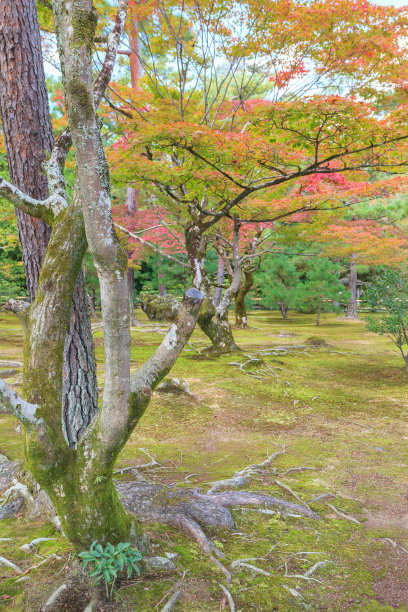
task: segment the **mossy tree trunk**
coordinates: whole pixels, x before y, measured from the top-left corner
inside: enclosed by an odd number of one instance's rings
[[[241,260],[239,252],[239,235],[241,223],[235,219],[234,224],[233,253],[233,262],[234,266],[229,286],[226,290],[216,306],[212,293],[212,287],[203,265],[205,251],[205,247],[201,246],[200,249],[193,249],[187,240],[186,242],[188,258],[192,272],[196,269],[199,261],[201,262],[202,273],[200,280],[200,288],[205,297],[200,310],[197,322],[201,329],[211,341],[213,351],[221,353],[227,353],[239,350],[234,339],[231,326],[228,319],[228,310],[239,287],[241,276]],[[198,237],[202,236],[202,230],[199,223],[196,222],[193,229],[196,231]]]
[[[217,314],[210,294],[207,294],[204,300],[200,310],[197,322],[201,329],[207,336],[211,340],[212,348],[215,352],[224,353],[235,352],[238,348],[233,337],[231,325],[228,320],[228,310],[224,311],[219,317]]]
[[[42,166],[47,154],[51,152],[54,143],[41,50],[41,41],[35,0],[5,0],[0,3],[0,112],[5,139],[8,164],[11,182],[31,197],[42,200],[49,196],[48,184]],[[83,431],[90,422],[97,409],[97,389],[93,342],[84,281],[80,274],[73,297],[72,309],[67,326],[63,371],[64,381],[62,406],[64,431],[69,444],[74,446]],[[28,292],[30,303],[35,299],[42,264],[51,231],[50,226],[41,219],[35,219],[16,207],[16,213]]]
[[[240,284],[239,288],[235,296],[235,306],[236,326],[240,328],[247,328],[248,325],[247,314],[245,299],[252,287],[254,282],[254,277],[253,270],[250,266],[243,269],[243,277]]]
[[[60,137],[47,164],[48,184],[51,196],[44,200],[35,200],[0,177],[0,195],[9,199],[23,211],[47,223],[52,229],[41,268],[36,295],[32,304],[10,301],[7,306],[21,318],[24,334],[23,400],[4,381],[0,380],[0,409],[18,417],[24,428],[24,450],[27,466],[39,484],[50,496],[66,534],[78,550],[88,547],[93,540],[116,543],[140,534],[136,519],[127,514],[117,496],[112,479],[114,462],[148,405],[154,389],[169,371],[192,333],[203,296],[197,288],[199,281],[195,278],[194,287],[186,292],[175,320],[158,349],[137,371],[130,375],[130,343],[127,257],[114,232],[111,211],[109,177],[96,110],[111,76],[126,15],[127,0],[120,0],[115,25],[108,39],[104,64],[94,84],[92,70],[92,50],[96,24],[96,16],[91,0],[67,3],[63,0],[53,0],[53,6],[68,114],[69,131]],[[64,347],[72,300],[87,247],[92,253],[100,282],[105,354],[105,384],[101,407],[79,438],[75,448],[68,446],[64,434],[62,404],[64,388],[63,375]],[[72,199],[68,202],[62,168],[72,138],[77,169]],[[197,265],[196,277],[201,277],[201,265]]]

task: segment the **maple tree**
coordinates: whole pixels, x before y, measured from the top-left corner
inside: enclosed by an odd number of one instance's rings
[[[24,442],[27,467],[51,497],[66,534],[78,548],[96,539],[115,543],[130,538],[143,542],[135,514],[146,512],[154,521],[162,518],[151,498],[162,493],[154,487],[151,495],[134,483],[125,483],[126,512],[112,479],[114,462],[148,406],[153,390],[170,370],[191,335],[197,318],[208,317],[208,330],[219,344],[225,342],[224,326],[214,307],[211,282],[204,266],[208,248],[222,238],[232,243],[233,277],[219,304],[223,309],[239,284],[241,228],[271,223],[270,231],[305,228],[325,214],[334,223],[338,211],[362,201],[403,188],[402,179],[366,181],[366,169],[399,171],[407,166],[405,108],[396,108],[382,118],[375,115],[371,105],[345,95],[327,95],[326,88],[346,80],[360,96],[371,94],[375,83],[394,79],[397,62],[403,63],[403,52],[398,43],[405,33],[403,11],[367,6],[364,2],[268,3],[268,10],[257,2],[186,3],[166,2],[135,4],[141,35],[141,58],[144,73],[138,92],[111,80],[126,15],[127,0],[119,0],[113,23],[108,9],[97,31],[95,9],[91,0],[52,0],[63,78],[68,131],[62,132],[46,165],[50,197],[42,201],[31,198],[4,179],[0,179],[0,194],[30,214],[51,224],[52,230],[33,304],[11,302],[9,306],[22,318],[25,333],[23,399],[0,379],[1,408],[17,416],[25,430]],[[193,286],[185,293],[177,317],[158,349],[131,375],[127,255],[113,229],[109,171],[97,108],[110,87],[114,92],[101,113],[105,122],[122,117],[117,129],[121,137],[110,149],[116,187],[142,186],[158,210],[174,221],[183,241]],[[61,420],[63,349],[73,292],[87,247],[92,255],[100,283],[104,338],[105,378],[101,407],[74,447],[67,446]],[[195,515],[202,524],[232,524],[226,507],[247,504],[292,505],[266,496],[237,491],[211,495],[191,494]],[[213,549],[200,526],[185,513],[175,514],[174,507],[163,512],[163,519],[190,533],[210,556]],[[63,171],[68,149],[73,144],[76,168],[72,197],[68,197]],[[99,38],[105,55],[95,78],[92,49]],[[304,184],[316,175],[324,175],[324,185],[317,191]],[[350,183],[344,184],[336,177],[347,172]],[[297,506],[298,513],[314,515],[308,508]],[[306,96],[312,86],[324,95]]]
[[[144,188],[149,197],[176,216],[180,231],[195,229],[194,250],[199,244],[200,258],[205,258],[213,229],[222,219],[235,216],[237,206],[241,222],[277,222],[306,212],[331,211],[376,196],[382,191],[403,189],[402,181],[388,180],[368,182],[364,171],[368,168],[379,170],[403,167],[406,161],[403,111],[400,107],[382,119],[375,117],[371,106],[361,101],[361,96],[371,95],[379,81],[388,82],[395,77],[395,65],[403,66],[403,54],[399,43],[405,27],[404,11],[358,3],[343,3],[270,3],[266,12],[260,3],[242,2],[232,14],[228,4],[160,2],[134,6],[139,22],[140,60],[145,71],[137,93],[120,84],[112,85],[115,114],[122,112],[121,135],[108,154],[117,187],[134,182]],[[210,280],[204,275],[200,286],[206,297],[200,311],[199,324],[219,351],[234,345],[225,314],[220,311],[221,300],[215,305]],[[311,89],[325,91],[331,85],[344,95],[306,96]],[[189,254],[191,245],[186,240],[187,260],[193,272],[197,260]],[[326,191],[313,190],[313,180],[320,181],[325,177]],[[345,172],[352,176],[344,185],[339,178]],[[345,91],[360,95],[360,99],[344,97]],[[344,34],[344,45],[337,44]]]

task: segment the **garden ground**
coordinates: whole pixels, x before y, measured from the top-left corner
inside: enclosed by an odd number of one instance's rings
[[[170,375],[187,381],[191,394],[156,392],[145,416],[119,457],[117,469],[146,462],[145,448],[160,464],[142,475],[156,482],[208,488],[211,481],[231,477],[235,471],[266,459],[269,454],[285,449],[270,467],[257,474],[248,487],[296,502],[295,494],[322,516],[319,520],[235,508],[236,532],[213,534],[213,539],[226,557],[226,566],[240,559],[265,571],[261,574],[242,564],[234,568],[229,588],[237,611],[350,610],[408,610],[408,377],[402,359],[389,340],[366,332],[363,322],[348,322],[336,315],[323,315],[320,327],[315,327],[315,315],[290,314],[287,321],[274,312],[259,311],[249,315],[249,330],[233,330],[242,352],[221,356],[199,351],[208,345],[203,335],[197,330]],[[229,609],[219,583],[225,584],[225,577],[203,554],[196,544],[169,526],[145,525],[155,554],[176,553],[177,572],[156,578],[135,579],[120,586],[112,610],[143,611],[160,610],[174,589],[183,592],[174,610],[189,612]],[[19,576],[10,568],[0,565],[0,610],[37,610],[73,569],[71,545],[49,524],[22,516],[0,522],[0,555],[16,563],[24,572],[55,552],[58,557],[27,573],[29,580],[16,582]],[[132,368],[143,362],[159,343],[166,325],[147,322],[143,313],[137,313],[143,324],[132,331]],[[21,360],[22,336],[18,322],[11,315],[0,313],[0,361]],[[12,459],[22,460],[20,434],[13,417],[0,416],[0,452]],[[99,385],[103,385],[102,331],[96,324],[94,331],[98,360]],[[20,551],[20,546],[38,537],[56,538],[40,544],[36,555]],[[7,380],[18,387],[19,371]],[[129,471],[117,477],[132,479]],[[310,500],[331,492],[316,503]]]

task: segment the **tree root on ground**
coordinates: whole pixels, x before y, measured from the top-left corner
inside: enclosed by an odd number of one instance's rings
[[[125,508],[136,515],[143,522],[157,522],[163,524],[168,524],[180,530],[195,541],[225,575],[229,583],[231,577],[230,573],[219,560],[225,557],[211,541],[204,531],[226,530],[233,531],[236,527],[229,509],[238,506],[261,506],[265,508],[277,507],[283,512],[287,511],[316,519],[320,518],[318,514],[305,506],[286,501],[275,497],[255,492],[239,491],[224,491],[220,493],[206,494],[195,488],[184,488],[151,483],[144,481],[117,482],[115,484]]]

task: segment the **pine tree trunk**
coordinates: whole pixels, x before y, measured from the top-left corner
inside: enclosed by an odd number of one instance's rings
[[[350,261],[349,284],[349,290],[351,294],[349,303],[347,307],[346,318],[349,319],[358,319],[357,289],[358,277],[357,272],[357,268],[356,264],[354,260],[354,255]]]
[[[47,181],[42,170],[42,165],[47,153],[53,149],[53,137],[41,50],[41,42],[35,0],[0,0],[0,110],[7,151],[7,156],[11,182],[34,198],[45,199],[48,195]],[[63,404],[64,428],[69,443],[72,447],[97,410],[97,389],[93,342],[85,289],[81,272],[75,291],[64,353],[64,381]],[[27,286],[30,302],[35,299],[42,262],[50,235],[50,228],[42,221],[17,210],[18,231],[21,242]]]

